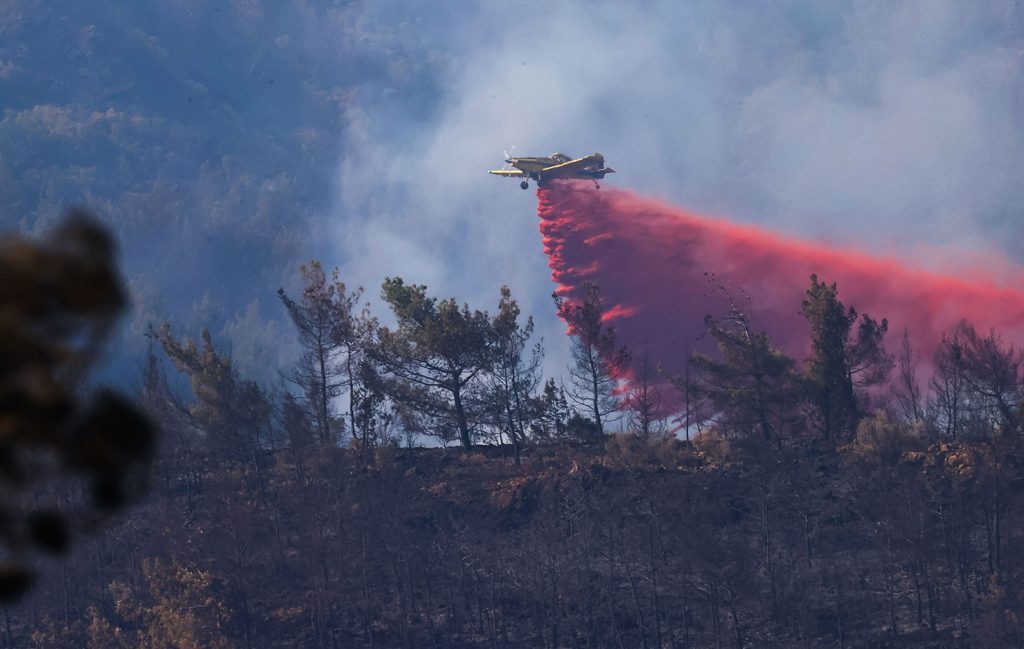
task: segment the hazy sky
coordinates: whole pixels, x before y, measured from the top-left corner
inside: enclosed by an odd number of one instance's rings
[[[296,266],[314,256],[340,268],[350,285],[364,285],[374,302],[384,275],[395,275],[492,310],[501,284],[509,284],[548,342],[550,371],[564,363],[567,345],[549,299],[552,288],[537,229],[536,198],[512,181],[486,175],[514,145],[516,155],[603,153],[618,173],[605,181],[694,210],[873,251],[920,255],[924,264],[945,265],[957,249],[1022,258],[1018,206],[1024,203],[1024,9],[1009,1],[557,2],[274,2],[249,0],[220,4],[147,0],[130,5],[12,0],[0,6],[0,223],[29,232],[44,229],[64,202],[87,202],[103,212],[121,235],[136,304],[128,345],[149,320],[171,319],[180,332],[210,326],[246,371],[269,381],[295,348],[273,290],[295,287]]]
[[[534,193],[520,191],[514,182],[484,175],[513,144],[517,155],[602,153],[618,173],[605,182],[663,198],[690,209],[891,255],[939,249],[996,250],[1021,259],[1019,206],[1024,202],[1024,13],[1016,2],[794,2],[484,3],[470,11],[460,2],[434,3],[417,15],[404,12],[405,3],[372,2],[364,19],[432,63],[440,99],[412,94],[361,97],[350,108],[339,168],[336,238],[345,275],[371,285],[383,274],[401,274],[480,304],[494,301],[496,286],[506,281],[537,316],[557,357],[561,327],[551,315],[548,274],[537,234]]]

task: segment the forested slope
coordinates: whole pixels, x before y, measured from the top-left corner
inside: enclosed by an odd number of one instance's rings
[[[979,443],[921,443],[883,421],[847,446],[806,440],[777,447],[756,440],[683,442],[614,437],[604,445],[534,447],[518,468],[502,447],[468,453],[442,449],[339,450],[267,454],[259,471],[197,457],[164,460],[150,500],[111,534],[90,541],[21,605],[8,611],[7,646],[87,647],[495,647],[922,646],[1019,646],[1023,493],[1016,473],[1021,451]]]

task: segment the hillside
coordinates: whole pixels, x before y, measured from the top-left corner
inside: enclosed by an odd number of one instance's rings
[[[443,449],[338,450],[267,455],[256,467],[214,466],[197,454],[162,463],[149,500],[111,533],[83,544],[65,568],[58,565],[22,605],[10,610],[4,646],[26,646],[30,628],[34,647],[742,647],[1019,646],[1021,517],[1024,493],[1015,477],[1021,451],[1001,449],[998,463],[984,444],[938,443],[925,447],[911,438],[862,440],[839,448],[810,439],[771,447],[755,441],[650,442],[615,436],[603,446],[533,446],[518,467],[499,446],[466,453]]]
[[[617,346],[596,285],[583,302],[555,301],[560,315],[572,326],[574,361],[567,384],[540,380],[541,346],[528,346],[533,327],[505,287],[494,316],[392,277],[381,286],[398,322],[393,330],[355,307],[359,297],[316,262],[300,269],[306,286],[300,300],[278,293],[308,351],[290,376],[299,396],[245,379],[205,331],[199,341],[176,338],[169,323],[154,331],[138,384],[138,409],[100,389],[99,408],[74,409],[89,386],[58,382],[75,360],[86,366],[120,306],[108,240],[98,225],[80,214],[46,242],[10,242],[0,258],[18,277],[32,278],[36,264],[57,270],[10,302],[7,403],[32,395],[40,403],[5,413],[6,537],[6,603],[13,600],[12,576],[43,573],[19,604],[0,607],[0,646],[118,648],[455,647],[1020,647],[1022,508],[1024,353],[964,322],[942,343],[926,395],[917,386],[913,351],[906,335],[895,359],[881,345],[888,326],[841,304],[835,286],[812,278],[801,311],[808,321],[813,354],[800,368],[737,310],[705,322],[720,359],[695,353],[693,377],[667,377],[683,403],[685,419],[662,417],[645,357],[627,390],[619,381],[630,354]],[[53,278],[106,277],[98,308]],[[188,401],[171,387],[156,346],[189,381]],[[400,448],[420,438],[459,444],[459,448]],[[33,559],[28,547],[68,556],[56,563]],[[151,472],[145,466],[156,427],[161,445]],[[100,524],[126,504],[135,505],[113,525]],[[685,443],[665,431],[681,421]],[[348,391],[347,412],[337,408],[340,390]],[[36,295],[56,296],[40,310]]]

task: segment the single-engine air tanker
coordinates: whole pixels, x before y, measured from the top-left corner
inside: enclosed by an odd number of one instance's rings
[[[604,156],[598,153],[575,159],[560,153],[555,153],[548,157],[510,157],[504,161],[516,169],[492,170],[488,173],[506,177],[524,178],[519,186],[525,191],[529,186],[528,179],[533,179],[539,186],[543,186],[547,181],[560,178],[593,180],[598,188],[598,181],[609,173],[614,173],[614,170],[604,165]]]

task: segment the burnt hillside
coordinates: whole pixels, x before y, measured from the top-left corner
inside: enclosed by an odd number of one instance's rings
[[[621,436],[591,447],[536,446],[516,466],[500,447],[467,453],[441,449],[326,450],[268,454],[254,466],[214,464],[205,456],[179,453],[162,463],[150,498],[117,529],[84,544],[17,608],[8,608],[3,646],[90,647],[736,647],[1019,646],[1021,513],[1020,450],[976,443],[924,443],[898,434],[867,435],[845,446],[805,439],[778,446],[754,440],[645,441]]]

